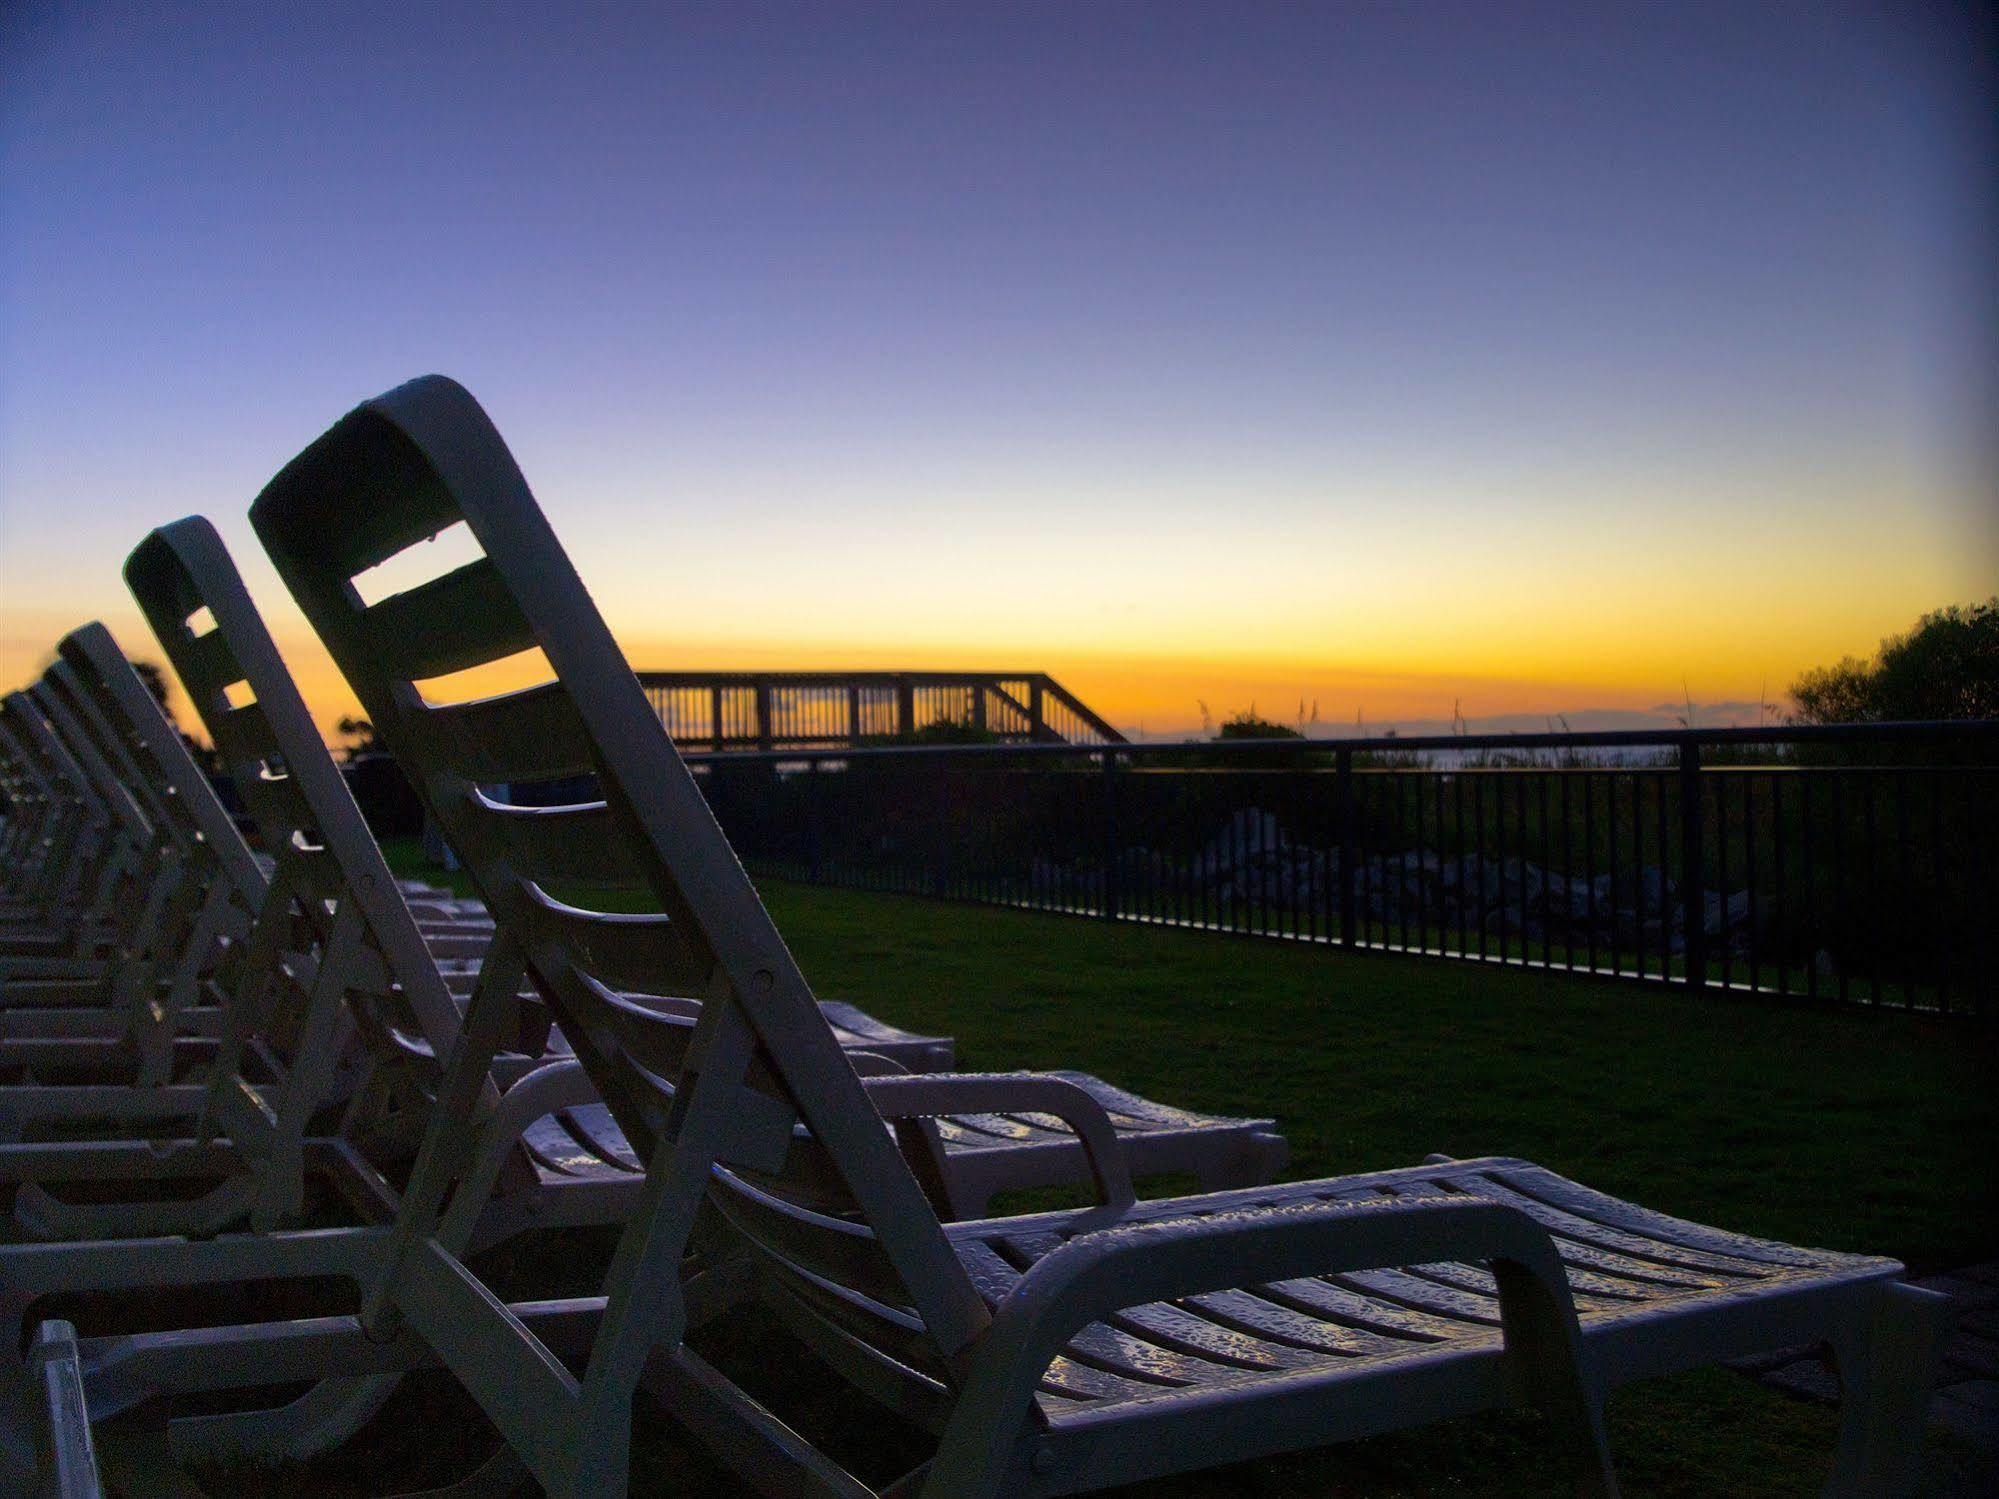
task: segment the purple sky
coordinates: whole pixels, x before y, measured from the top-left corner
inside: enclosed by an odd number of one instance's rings
[[[1735,698],[1993,585],[1990,40],[1953,4],[1037,4],[866,6],[129,6],[17,0],[0,11],[0,663],[12,681],[81,610],[131,630],[114,566],[149,523],[200,509],[250,558],[244,508],[268,474],[355,400],[426,369],[456,374],[489,404],[632,653],[648,665],[983,660],[1064,670],[1128,721],[1300,686],[1342,719],[1444,712],[1455,695],[1498,711],[1650,705],[1665,697]],[[296,637],[269,572],[251,583]]]

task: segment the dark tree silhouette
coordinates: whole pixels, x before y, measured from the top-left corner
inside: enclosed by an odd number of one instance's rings
[[[158,663],[133,659],[130,664],[134,672],[146,687],[170,722],[175,722],[175,716],[169,702],[169,689],[163,668]]]
[[[1809,724],[1999,718],[1999,595],[1979,604],[1947,607],[1923,616],[1909,632],[1886,639],[1870,662],[1848,657],[1833,665],[1807,671],[1789,689],[1798,706],[1797,720]]]
[[[344,716],[336,722],[336,731],[341,736],[343,753],[350,762],[373,749],[376,741],[375,731],[371,722],[365,719],[351,716]]]
[[[130,660],[129,665],[159,706],[162,715],[180,738],[190,757],[203,771],[212,775],[219,771],[219,759],[211,747],[191,734],[180,725],[169,699],[169,683],[163,668],[157,663],[140,660]]]

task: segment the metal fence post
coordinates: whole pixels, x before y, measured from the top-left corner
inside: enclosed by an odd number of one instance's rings
[[[1107,747],[1102,754],[1103,828],[1103,879],[1101,913],[1105,920],[1116,920],[1119,912],[1118,848],[1120,843],[1117,786],[1117,754]]]
[[[1690,989],[1700,989],[1706,984],[1706,950],[1702,789],[1699,744],[1684,738],[1678,746],[1678,787],[1680,802],[1681,864],[1680,874],[1685,982]]]
[[[805,820],[807,877],[810,882],[817,883],[823,878],[823,840],[824,822],[821,804],[823,763],[814,761],[809,775],[799,778],[798,784],[807,800],[807,814]]]
[[[755,688],[756,737],[758,750],[769,751],[773,746],[773,697],[771,684],[767,681],[759,681]]]
[[[1336,786],[1339,862],[1339,945],[1350,948],[1357,944],[1357,883],[1356,832],[1357,810],[1354,792],[1353,752],[1349,749],[1336,750]]]

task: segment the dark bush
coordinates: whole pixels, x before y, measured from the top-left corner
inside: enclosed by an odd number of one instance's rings
[[[393,757],[384,753],[360,753],[351,758],[343,768],[350,790],[370,829],[377,839],[416,837],[423,833],[424,815],[420,801]]]

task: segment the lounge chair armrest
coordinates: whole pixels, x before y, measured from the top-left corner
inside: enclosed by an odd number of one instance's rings
[[[1053,1115],[1074,1130],[1083,1148],[1103,1205],[1120,1214],[1136,1201],[1129,1168],[1114,1125],[1100,1102],[1080,1086],[1066,1079],[1039,1073],[929,1073],[867,1077],[861,1079],[871,1101],[885,1119],[942,1117],[955,1114],[1027,1111]]]
[[[1050,1362],[1083,1327],[1112,1313],[1139,1304],[1282,1280],[1447,1261],[1487,1259],[1497,1280],[1505,1347],[1526,1397],[1551,1408],[1587,1441],[1600,1436],[1599,1402],[1582,1366],[1580,1333],[1572,1294],[1550,1234],[1524,1211],[1489,1199],[1380,1199],[1278,1207],[1134,1224],[1081,1235],[1034,1264],[999,1309],[970,1370],[958,1409],[983,1413],[983,1420],[948,1429],[931,1476],[992,1471],[1006,1445],[1017,1441],[1032,1416],[1035,1391]]]
[[[496,1135],[503,1133],[516,1137],[538,1119],[564,1108],[579,1107],[600,1101],[600,1097],[581,1061],[572,1055],[561,1055],[533,1069],[506,1088],[486,1130]]]
[[[1107,1313],[1141,1303],[1288,1279],[1449,1261],[1488,1260],[1521,1266],[1573,1315],[1573,1299],[1550,1233],[1523,1210],[1488,1198],[1382,1198],[1289,1205],[1131,1224],[1078,1236],[1034,1264],[999,1311],[1000,1323],[1016,1315],[1043,1321],[1058,1314],[1071,1323],[1061,1338]]]
[[[446,1243],[462,1243],[491,1194],[508,1157],[522,1135],[535,1122],[562,1109],[587,1105],[600,1099],[581,1062],[569,1056],[535,1068],[506,1089],[494,1111],[479,1130],[472,1154],[461,1172],[440,1232]]]

